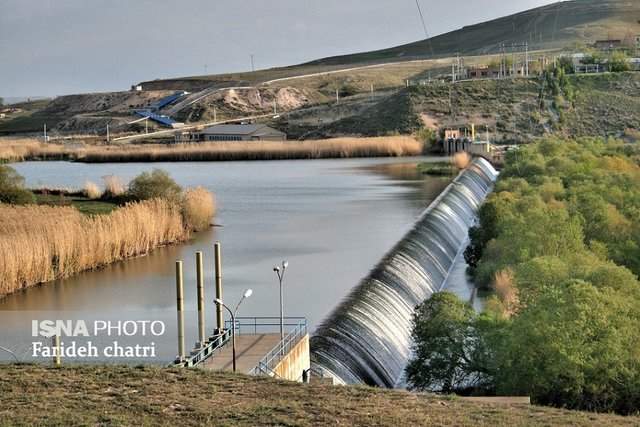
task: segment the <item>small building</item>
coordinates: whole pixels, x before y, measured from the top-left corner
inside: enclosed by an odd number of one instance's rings
[[[507,66],[502,72],[499,66],[492,66],[482,65],[471,67],[466,70],[466,78],[471,79],[497,79],[503,77],[521,77],[526,75],[525,65],[519,64],[515,67]]]
[[[600,50],[603,51],[610,51],[622,48],[623,46],[623,41],[619,39],[609,39],[607,40],[597,40],[594,45],[595,48]]]
[[[181,143],[214,142],[217,141],[284,141],[288,138],[285,133],[261,124],[224,124],[222,125],[215,125],[199,131],[178,133],[176,136],[176,142]]]
[[[447,140],[456,139],[460,139],[461,133],[462,132],[458,129],[445,129],[445,134],[444,139]]]
[[[578,64],[574,65],[575,74],[585,74],[600,73],[605,71],[605,67],[599,64]]]
[[[472,79],[492,78],[496,78],[500,77],[500,69],[496,67],[496,68],[491,67],[484,65],[486,66],[477,66],[468,68],[467,73],[467,78]]]

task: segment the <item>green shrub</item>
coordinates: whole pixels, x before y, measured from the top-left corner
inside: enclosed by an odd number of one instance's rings
[[[146,200],[156,198],[175,200],[180,198],[182,193],[182,189],[170,176],[166,171],[154,168],[152,172],[143,172],[131,181],[129,185],[128,196],[134,200]]]
[[[5,165],[0,165],[0,203],[17,204],[27,204],[35,202],[35,197],[33,193],[24,187],[24,178],[17,173],[13,168]]]

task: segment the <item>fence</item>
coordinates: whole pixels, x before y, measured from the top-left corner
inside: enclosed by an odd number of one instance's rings
[[[237,335],[247,334],[272,333],[279,332],[280,322],[280,317],[238,317],[234,320],[236,321],[235,330]],[[306,318],[302,317],[283,317],[283,326],[285,333],[292,327],[297,327],[302,322],[306,323]],[[225,329],[231,329],[232,325],[230,320],[225,320]]]
[[[218,350],[231,340],[231,332],[229,329],[225,329],[222,333],[210,337],[203,347],[195,351],[188,357],[184,360],[177,360],[174,362],[174,366],[189,367],[193,367],[197,366],[213,355]]]
[[[273,371],[278,364],[282,359],[286,355],[307,335],[307,322],[305,318],[288,318],[291,319],[299,319],[299,321],[291,331],[285,336],[283,340],[279,343],[260,360],[250,373],[252,375],[274,375]]]

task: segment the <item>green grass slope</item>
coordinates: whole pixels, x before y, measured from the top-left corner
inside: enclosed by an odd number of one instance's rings
[[[433,38],[391,48],[363,53],[325,58],[304,65],[327,65],[350,64],[369,62],[395,61],[436,56],[449,56],[458,53],[466,55],[496,52],[502,42],[507,44],[528,42],[531,49],[546,49],[567,47],[577,43],[590,44],[597,39],[610,37],[623,39],[640,33],[640,2],[625,0],[576,0],[561,2],[459,29]]]
[[[456,398],[368,388],[319,385],[305,385],[262,378],[194,370],[175,370],[147,367],[92,366],[53,368],[28,365],[4,365],[0,369],[0,425],[101,425],[172,426],[201,425],[246,426],[266,425],[315,426],[335,425],[398,426],[552,426],[559,425],[592,426],[640,425],[640,418],[578,412],[537,406],[477,403]]]
[[[576,44],[592,44],[595,40],[609,37],[622,39],[640,34],[640,2],[627,0],[574,0],[550,5],[466,27],[425,40],[386,49],[320,59],[302,64],[252,72],[153,80],[142,83],[143,87],[150,89],[172,89],[199,90],[209,87],[239,86],[257,84],[268,80],[305,74],[330,71],[342,68],[368,64],[452,56],[458,53],[465,55],[477,55],[496,53],[501,43],[507,44],[528,42],[532,50],[539,49],[566,48]]]
[[[603,136],[622,137],[630,130],[640,128],[640,73],[634,72],[590,75],[569,75],[568,79],[575,93],[575,100],[571,102],[553,96],[542,80],[533,79],[481,80],[461,82],[455,85],[439,84],[412,87],[401,90],[370,107],[358,112],[352,116],[318,126],[293,126],[284,120],[276,125],[294,137],[331,137],[349,135],[378,136],[398,133],[403,134],[415,132],[422,126],[439,128],[461,124],[474,123],[483,137],[487,126],[491,140],[509,142],[527,142],[536,137],[551,133],[568,137],[591,136]]]

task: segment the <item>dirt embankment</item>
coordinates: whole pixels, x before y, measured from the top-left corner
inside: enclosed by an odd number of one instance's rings
[[[187,122],[211,121],[244,116],[265,114],[273,112],[274,114],[286,112],[304,107],[311,103],[309,91],[291,87],[273,88],[267,87],[265,88],[233,89],[217,91],[188,106],[178,113],[177,117],[180,121]]]

